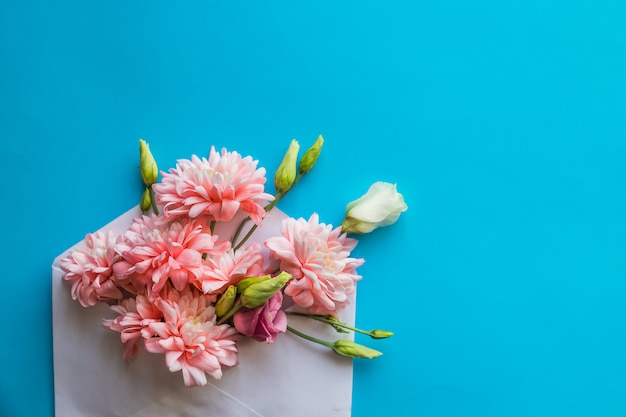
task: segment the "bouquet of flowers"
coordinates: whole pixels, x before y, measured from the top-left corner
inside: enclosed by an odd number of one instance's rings
[[[334,341],[321,340],[290,325],[289,316],[298,316],[328,324],[339,332],[357,331],[379,340],[393,335],[385,330],[361,330],[342,321],[341,314],[361,277],[356,270],[365,260],[350,256],[358,241],[347,234],[369,233],[376,228],[394,223],[407,208],[395,184],[377,182],[360,198],[347,205],[345,218],[339,227],[322,223],[315,212],[307,219],[284,216],[279,232],[259,242],[251,239],[282,198],[315,166],[324,142],[321,135],[299,160],[299,143],[293,139],[274,175],[275,195],[265,192],[266,172],[253,158],[223,148],[220,153],[211,146],[208,158],[195,156],[177,161],[175,168],[160,172],[147,143],[140,139],[140,172],[145,188],[140,204],[142,212],[123,233],[100,231],[87,234],[83,242],[59,261],[63,279],[69,286],[72,298],[86,308],[103,303],[108,304],[116,317],[103,319],[102,325],[120,335],[123,358],[128,362],[136,356],[140,347],[151,353],[163,354],[165,365],[171,372],[181,371],[185,386],[206,385],[208,376],[220,380],[224,369],[238,364],[238,342],[243,337],[272,345],[281,334],[288,332],[328,348],[340,355],[356,358],[375,358],[382,353],[344,338]]]

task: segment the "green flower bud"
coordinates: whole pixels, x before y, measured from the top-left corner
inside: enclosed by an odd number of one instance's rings
[[[359,358],[365,358],[370,359],[375,358],[382,355],[382,352],[372,349],[356,343],[350,340],[345,340],[341,339],[343,340],[338,340],[333,344],[332,349],[337,353],[341,355],[350,357]]]
[[[296,175],[296,165],[299,149],[299,144],[296,139],[293,139],[281,163],[275,173],[274,180],[276,191],[279,193],[287,192],[291,188],[295,181]]]
[[[255,308],[261,306],[269,299],[284,287],[284,286],[292,277],[292,275],[286,272],[282,271],[279,275],[273,278],[264,280],[260,282],[251,285],[243,291],[240,299],[243,306],[247,308]]]
[[[375,339],[382,339],[390,337],[391,337],[395,334],[393,332],[382,330],[373,330],[370,332],[370,336]]]
[[[146,186],[150,186],[157,182],[158,178],[158,170],[156,162],[149,148],[149,145],[142,139],[140,139],[140,170],[141,176],[143,181]]]
[[[140,209],[145,213],[150,209],[151,203],[151,197],[150,195],[151,191],[147,186],[143,193],[140,202]]]
[[[322,146],[324,141],[322,135],[319,135],[316,141],[304,154],[300,162],[299,167],[299,171],[301,174],[305,174],[309,172],[314,166],[320,154]]]
[[[254,284],[255,284],[271,279],[271,275],[262,275],[264,276],[248,277],[247,277],[239,281],[236,285],[237,289],[239,293],[243,293],[247,288]]]
[[[234,285],[230,285],[227,289],[218,299],[215,305],[215,312],[218,318],[224,316],[234,305],[237,293],[237,289]]]

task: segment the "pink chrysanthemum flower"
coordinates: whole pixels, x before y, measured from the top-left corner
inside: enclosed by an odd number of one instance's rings
[[[237,152],[230,152],[223,148],[220,155],[212,145],[208,160],[193,155],[191,160],[182,159],[177,161],[176,168],[170,169],[169,173],[162,172],[162,182],[153,185],[158,203],[163,206],[165,217],[170,218],[185,216],[193,218],[201,217],[224,222],[230,221],[239,210],[244,211],[256,224],[260,224],[266,213],[263,206],[273,199],[273,195],[263,192],[266,180],[264,167],[257,169],[257,162],[249,156],[244,158]]]
[[[111,330],[119,332],[121,341],[124,347],[123,356],[124,360],[132,359],[136,355],[137,349],[137,342],[141,337],[146,338],[154,336],[154,331],[148,326],[152,323],[160,322],[163,316],[162,312],[145,296],[139,295],[135,298],[123,299],[118,305],[111,306],[112,310],[119,314],[115,319],[107,320],[103,320],[103,325]]]
[[[288,218],[283,221],[282,236],[271,237],[265,243],[274,257],[280,259],[280,269],[292,274],[293,278],[285,288],[285,294],[291,296],[296,304],[315,314],[335,314],[348,303],[348,295],[355,291],[355,282],[363,278],[355,272],[357,267],[363,264],[364,260],[348,257],[358,241],[341,234],[341,227],[333,229],[331,225],[320,223],[316,212],[308,220]]]
[[[64,279],[71,284],[71,295],[74,300],[78,300],[84,307],[95,305],[98,301],[111,302],[122,298],[122,293],[111,278],[113,271],[112,267],[119,260],[115,250],[118,239],[112,231],[104,232],[98,231],[92,234],[87,234],[85,238],[86,246],[75,249],[66,257],[60,260],[60,267],[65,272]]]
[[[194,222],[183,222],[176,221],[162,225],[155,216],[143,216],[134,220],[132,225],[124,234],[125,244],[119,246],[119,252],[123,259],[115,266],[115,275],[122,281],[127,278],[134,280],[136,287],[142,282],[147,284],[151,283],[150,291],[158,293],[169,279],[177,290],[183,290],[188,283],[192,284],[204,274],[205,267],[202,261],[203,254],[218,255],[230,249],[230,241],[218,241],[218,236],[205,233],[202,225]]]
[[[210,255],[204,260],[205,268],[204,275],[197,281],[196,286],[205,293],[210,294],[218,292],[222,290],[229,285],[234,284],[246,277],[263,275],[263,257],[261,251],[261,244],[254,243],[235,252],[232,249],[222,254],[214,255]]]
[[[145,346],[148,352],[165,354],[166,365],[171,372],[182,371],[183,379],[186,386],[203,385],[207,383],[206,373],[216,379],[220,379],[222,375],[222,366],[235,366],[238,362],[236,342],[238,335],[237,329],[226,324],[217,325],[214,308],[206,296],[202,294],[196,294],[188,291],[175,300],[161,299],[156,302],[163,312],[164,322],[149,324],[156,336],[145,340]]]

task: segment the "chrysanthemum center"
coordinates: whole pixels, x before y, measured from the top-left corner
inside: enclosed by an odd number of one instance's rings
[[[324,264],[324,269],[334,271],[335,269],[335,262],[334,258],[332,254],[328,252],[324,252],[323,256]]]
[[[208,167],[194,167],[189,169],[190,174],[196,183],[208,183],[216,181],[220,182],[225,181],[228,177],[228,172],[221,172],[212,167]]]
[[[90,253],[90,255],[96,258],[102,259],[106,258],[107,248],[103,246],[98,246],[100,247],[95,247],[91,248]]]
[[[181,332],[184,340],[188,343],[192,343],[196,342],[197,338],[207,333],[212,324],[207,322],[200,316],[193,316],[188,318],[183,326],[182,325]]]

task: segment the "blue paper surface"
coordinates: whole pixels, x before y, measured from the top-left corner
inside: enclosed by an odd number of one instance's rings
[[[364,193],[373,181],[396,182],[409,207],[396,224],[362,237],[354,254],[363,258],[356,324],[368,328],[386,328],[397,333],[392,339],[371,342],[357,335],[357,339],[385,352],[376,360],[354,362],[353,416],[569,416],[626,416],[626,335],[624,324],[626,229],[626,118],[626,4],[616,1],[496,1],[298,2],[124,1],[93,2],[28,0],[0,3],[0,172],[4,186],[0,207],[4,222],[2,314],[5,320],[0,416],[53,416],[50,265],[58,253],[138,203],[142,190],[138,170],[138,138],[147,140],[162,170],[193,154],[207,154],[211,144],[254,157],[271,177],[292,137],[306,149],[320,133],[326,140],[318,165],[279,206],[296,218],[318,212],[322,222],[340,224],[346,204]]]

